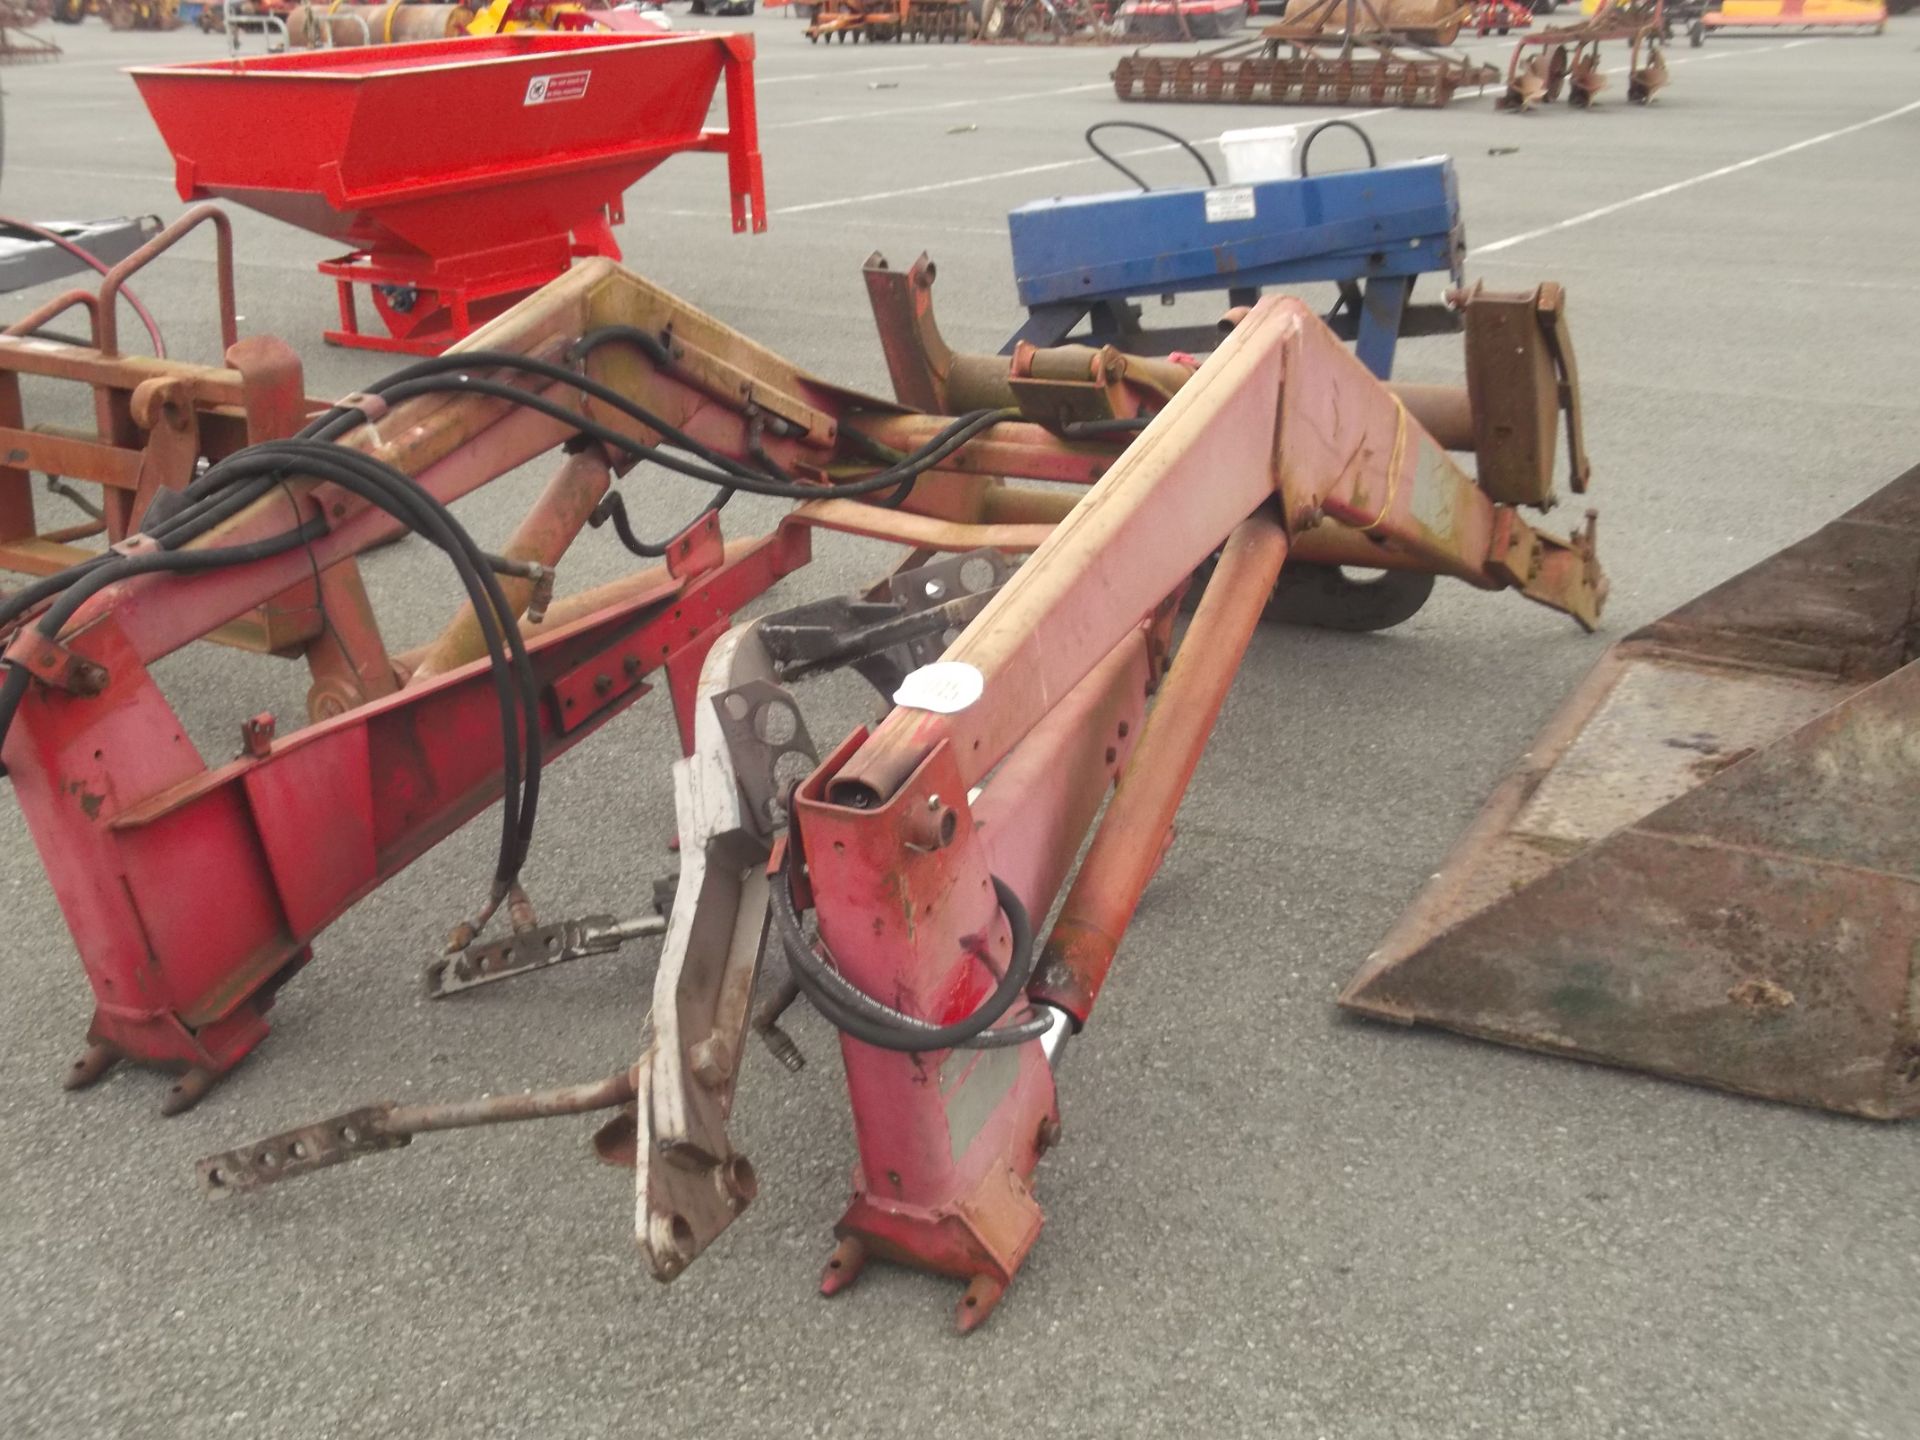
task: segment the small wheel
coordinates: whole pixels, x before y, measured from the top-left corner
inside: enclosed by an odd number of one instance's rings
[[[1705,28],[1702,21],[1696,19],[1689,29],[1689,43],[1691,48],[1698,48],[1704,45]]]
[[[1370,572],[1343,567],[1298,564],[1284,568],[1265,611],[1265,618],[1273,622],[1352,632],[1369,632],[1383,630],[1407,621],[1421,609],[1434,589],[1436,577],[1430,573],[1394,570]]]
[[[1265,622],[1361,633],[1384,630],[1408,620],[1422,608],[1434,588],[1436,577],[1429,573],[1395,570],[1375,571],[1291,562],[1283,570],[1262,614]],[[1183,610],[1195,609],[1215,569],[1215,559],[1210,559],[1197,569],[1183,601]]]

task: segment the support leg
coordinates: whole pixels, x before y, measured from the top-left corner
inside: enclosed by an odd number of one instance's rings
[[[1364,289],[1355,354],[1378,379],[1385,380],[1390,377],[1400,326],[1413,283],[1412,277],[1376,277],[1367,282]]]

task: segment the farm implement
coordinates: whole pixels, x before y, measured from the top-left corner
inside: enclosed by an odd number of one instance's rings
[[[1141,52],[1121,58],[1113,73],[1114,90],[1121,100],[1300,105],[1364,103],[1414,108],[1447,106],[1458,91],[1492,84],[1499,76],[1494,68],[1444,50],[1457,38],[1468,9],[1439,0],[1315,0],[1309,5],[1251,37],[1190,56],[1157,56]]]
[[[1688,31],[1691,46],[1701,46],[1709,34],[1722,34],[1740,30],[1777,31],[1784,30],[1811,33],[1883,33],[1890,7],[1876,0],[1722,0],[1719,4],[1706,6],[1689,22]]]
[[[1602,46],[1623,41],[1629,50],[1627,96],[1631,103],[1646,104],[1668,83],[1668,70],[1663,49],[1666,26],[1663,0],[1602,0],[1585,19],[1565,26],[1546,27],[1521,38],[1509,62],[1506,87],[1498,104],[1503,109],[1522,112],[1565,96],[1573,108],[1590,108],[1609,79],[1602,67]]]
[[[800,995],[838,1031],[859,1155],[855,1192],[822,1279],[831,1294],[880,1258],[959,1278],[961,1329],[986,1319],[1040,1233],[1035,1165],[1061,1137],[1055,1066],[1094,1006],[1261,617],[1375,629],[1414,614],[1439,576],[1521,596],[1593,627],[1606,594],[1590,524],[1562,539],[1524,515],[1554,503],[1561,427],[1573,491],[1588,488],[1571,344],[1560,290],[1462,294],[1466,385],[1396,386],[1373,375],[1300,300],[1259,298],[1203,361],[1068,344],[987,357],[951,353],[933,322],[931,265],[896,271],[876,256],[866,270],[897,401],[863,395],[806,372],[601,257],[579,264],[453,347],[327,406],[306,399],[297,358],[277,341],[229,337],[223,365],[130,359],[114,347],[0,337],[0,396],[35,376],[121,399],[109,435],[87,446],[14,420],[5,495],[12,520],[32,528],[26,471],[118,454],[134,498],[114,543],[7,598],[0,753],[93,987],[96,1014],[71,1086],[132,1063],[180,1071],[165,1108],[190,1106],[266,1036],[268,1005],[296,978],[331,921],[468,820],[499,804],[499,860],[469,896],[448,898],[448,949],[425,967],[428,993],[451,997],[663,932],[649,1036],[636,1062],[585,1085],[446,1105],[371,1105],[204,1161],[208,1190],[233,1195],[458,1126],[608,1110],[597,1152],[637,1170],[638,1240],[656,1276],[675,1278],[749,1205],[759,1179],[726,1130],[752,1034],[793,1060],[778,1014]],[[667,895],[612,895],[602,916],[543,920],[530,895],[540,771],[664,680],[682,757],[672,768],[681,869]],[[163,656],[262,612],[284,623],[280,653],[305,656],[316,684],[304,729],[240,710],[234,759],[202,758],[153,675]],[[390,653],[355,557],[408,529],[446,555],[470,598],[434,641]],[[718,498],[657,543],[636,535],[618,495],[641,461],[792,505],[769,533],[727,535]],[[741,608],[802,570],[821,527],[905,548],[906,558],[858,595],[797,597],[745,624]],[[543,455],[556,458],[552,480],[499,553],[480,550],[445,506]],[[806,677],[845,666],[890,702],[883,718],[836,741],[807,727]],[[554,578],[596,518],[642,559],[625,579],[571,595]]]
[[[673,154],[724,154],[734,232],[766,229],[749,37],[716,33],[594,35],[520,30],[512,33],[372,49],[348,48],[139,68],[131,72],[175,160],[182,199],[226,198],[353,248],[317,268],[335,283],[341,323],[325,339],[342,346],[435,354],[564,271],[576,256],[620,257],[611,226],[624,221],[623,193]],[[361,328],[355,290],[365,289],[385,333]],[[724,85],[727,129],[705,128],[710,103]],[[420,114],[460,115],[460,126],[419,126]],[[485,155],[477,161],[472,134],[487,135]],[[261,129],[279,137],[271,147],[254,143]]]

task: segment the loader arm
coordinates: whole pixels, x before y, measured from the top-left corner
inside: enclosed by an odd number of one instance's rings
[[[1591,529],[1565,540],[1532,528],[1518,508],[1552,504],[1553,436],[1578,403],[1558,290],[1463,299],[1469,340],[1492,323],[1505,363],[1470,367],[1469,387],[1394,387],[1377,380],[1300,301],[1262,299],[1197,368],[1079,347],[974,358],[945,353],[921,296],[886,348],[899,388],[985,401],[957,415],[931,414],[824,382],[608,262],[587,262],[465,341],[448,360],[341,400],[296,441],[253,446],[183,496],[196,538],[170,547],[167,520],[86,574],[99,588],[23,608],[6,652],[14,711],[1,751],[96,990],[85,1083],[122,1057],[189,1067],[185,1104],[259,1042],[265,1006],[343,909],[499,798],[503,868],[429,976],[448,995],[659,930],[616,913],[541,927],[509,852],[537,749],[570,747],[666,676],[683,754],[674,779],[683,855],[643,1060],[594,1084],[454,1106],[372,1106],[207,1161],[208,1188],[227,1195],[404,1143],[424,1130],[620,1107],[601,1151],[636,1165],[638,1234],[661,1278],[677,1276],[753,1198],[753,1169],[726,1136],[747,1032],[768,921],[795,988],[839,1030],[861,1163],[822,1288],[841,1290],[873,1254],[964,1279],[962,1329],[989,1315],[1039,1233],[1031,1176],[1058,1133],[1053,1067],[1091,1011],[1229,687],[1288,562],[1404,571],[1518,592],[1592,627],[1605,596]],[[339,707],[292,736],[256,716],[233,762],[204,764],[147,670],[161,656],[404,528],[499,574],[425,648],[392,656],[370,614],[347,628],[359,672],[392,676],[391,694]],[[770,535],[728,541],[712,505],[657,547],[624,539],[659,562],[597,591],[553,597],[554,571],[585,524],[626,524],[610,488],[643,459],[796,502]],[[893,542],[908,554],[884,584],[733,627],[738,610],[804,564],[817,527]],[[563,445],[560,470],[499,556],[480,553],[433,509]],[[790,683],[843,663],[881,686],[892,706],[816,764]],[[496,905],[509,911],[514,940],[474,950]],[[1201,573],[1205,590],[1182,632],[1181,600]],[[259,493],[217,486],[265,466]],[[211,872],[224,881],[218,908],[196,887]],[[1073,878],[1052,933],[1039,926]]]

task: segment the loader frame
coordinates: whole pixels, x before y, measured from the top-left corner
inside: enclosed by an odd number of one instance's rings
[[[1515,506],[1551,503],[1554,430],[1563,413],[1577,438],[1577,391],[1558,290],[1466,299],[1470,357],[1483,312],[1494,343],[1464,390],[1383,384],[1297,299],[1262,299],[1199,368],[1079,348],[1006,357],[955,357],[940,344],[926,296],[884,333],[897,390],[987,403],[990,423],[916,479],[901,508],[834,491],[876,467],[870,455],[924,453],[951,421],[822,382],[608,262],[581,264],[463,344],[473,355],[579,356],[589,375],[709,448],[818,485],[770,534],[729,542],[710,508],[664,545],[664,563],[552,606],[523,625],[546,748],[568,749],[665,677],[673,699],[684,769],[680,837],[691,853],[665,943],[652,1039],[638,1066],[593,1087],[443,1109],[376,1107],[209,1160],[201,1173],[222,1194],[402,1143],[417,1130],[626,1105],[600,1149],[640,1169],[639,1236],[660,1278],[675,1276],[753,1198],[753,1170],[724,1137],[769,908],[796,965],[786,906],[813,915],[839,984],[901,1008],[895,1022],[945,1035],[1022,966],[1018,1045],[889,1044],[840,1025],[860,1166],[823,1289],[842,1289],[871,1255],[962,1278],[961,1329],[989,1314],[1039,1233],[1033,1167],[1059,1134],[1052,1068],[1069,1033],[1087,1021],[1138,898],[1169,843],[1173,814],[1284,564],[1397,568],[1517,592],[1593,627],[1605,592],[1590,528],[1566,541],[1529,526]],[[469,612],[421,652],[389,655],[369,612],[346,643],[358,669],[388,674],[395,688],[283,738],[268,715],[245,722],[236,759],[204,762],[151,676],[153,662],[273,596],[341,570],[400,523],[334,484],[291,472],[280,489],[226,520],[203,543],[228,547],[325,524],[302,548],[222,569],[129,577],[93,595],[55,636],[21,627],[5,656],[32,677],[1,753],[94,987],[96,1020],[70,1083],[91,1084],[122,1058],[186,1069],[166,1108],[189,1105],[266,1034],[265,1009],[333,918],[499,796],[501,728]],[[1031,558],[929,630],[940,661],[907,674],[886,719],[843,740],[792,793],[747,781],[752,735],[718,720],[786,705],[735,612],[807,561],[809,531],[822,526],[906,546],[910,593],[937,594],[921,568],[940,555]],[[342,401],[362,422],[334,443],[385,460],[448,502],[571,440],[570,454],[506,549],[515,574],[549,575],[626,462],[575,435],[590,417],[643,441],[662,432],[558,385],[520,381],[544,411],[497,393]],[[1092,843],[1049,935],[1037,934],[1089,833]],[[1212,570],[1178,645],[1175,621],[1191,577]],[[518,886],[510,906],[517,936],[544,933]],[[815,664],[871,632],[829,628]],[[614,326],[641,340],[577,349]],[[474,945],[499,892],[454,943]],[[566,930],[581,951],[606,926]],[[1478,482],[1454,457],[1477,450]]]

